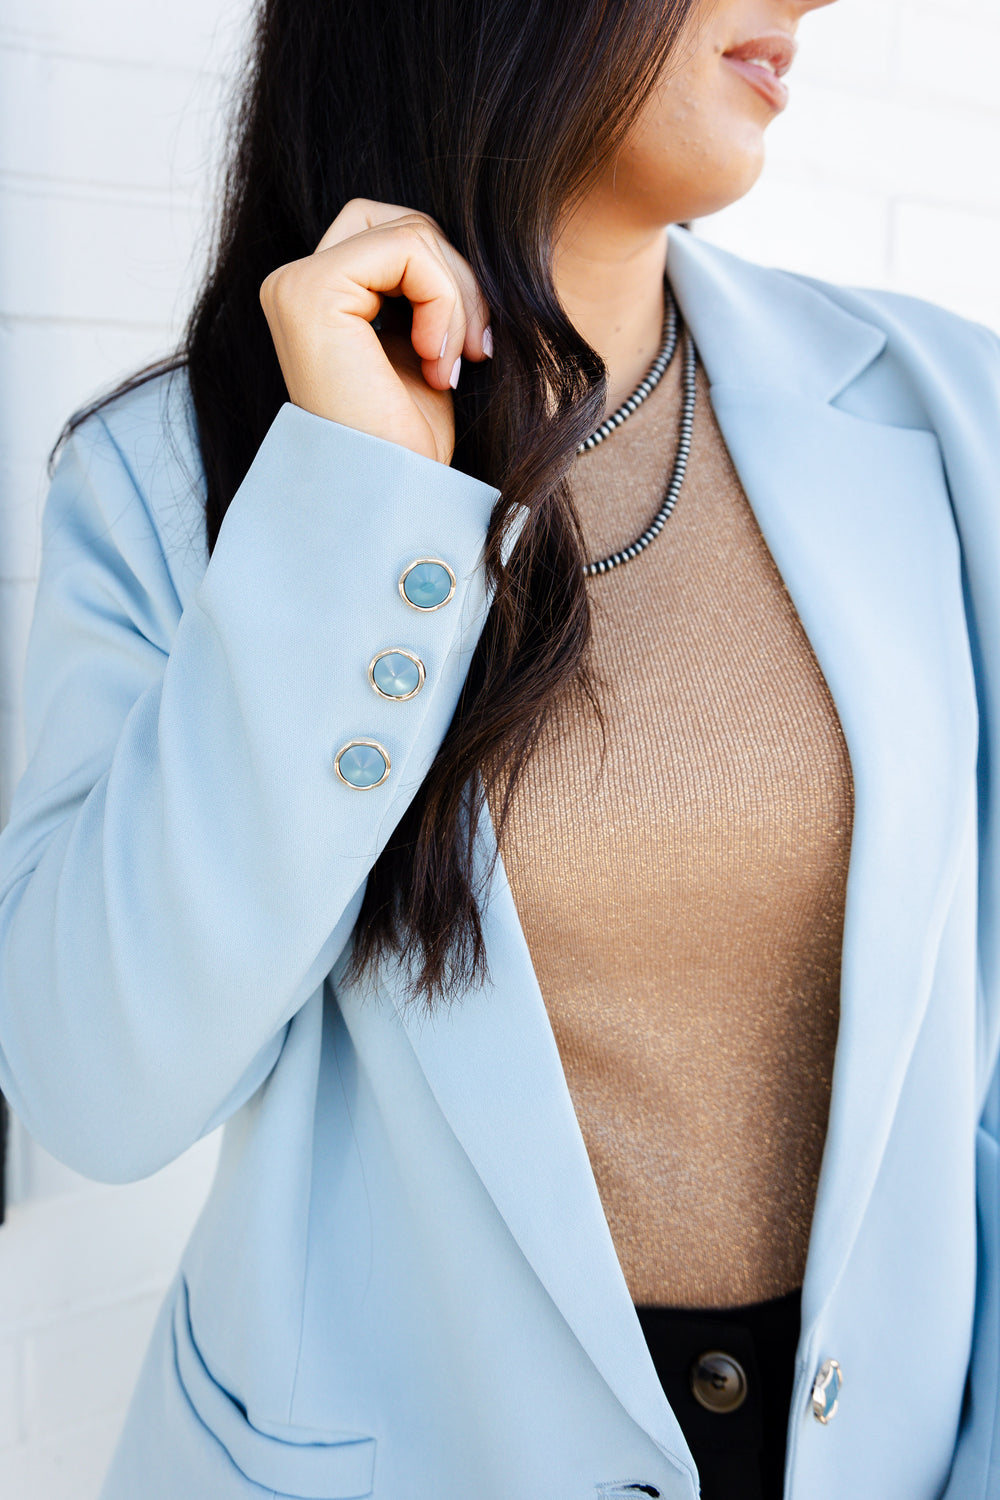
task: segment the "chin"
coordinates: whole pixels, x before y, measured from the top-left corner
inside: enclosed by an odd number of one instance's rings
[[[735,153],[719,164],[716,173],[706,173],[696,192],[690,195],[690,204],[677,219],[700,218],[722,210],[746,195],[760,177],[764,164],[763,147],[754,153]]]

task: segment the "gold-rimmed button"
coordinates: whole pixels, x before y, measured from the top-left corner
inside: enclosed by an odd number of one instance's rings
[[[376,654],[369,666],[368,675],[373,690],[383,698],[395,701],[404,701],[413,697],[419,692],[425,682],[425,667],[418,656],[401,648],[392,648]]]
[[[416,558],[403,570],[398,583],[400,595],[409,606],[422,612],[430,612],[444,607],[453,598],[456,588],[456,577],[449,565],[439,558],[433,557]]]
[[[388,777],[391,764],[387,750],[376,741],[367,739],[357,739],[347,742],[337,753],[334,763],[336,773],[342,782],[353,789],[365,790],[372,789],[382,784]]]

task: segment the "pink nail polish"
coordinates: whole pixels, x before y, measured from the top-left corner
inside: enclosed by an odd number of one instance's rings
[[[482,340],[482,346],[484,354],[489,358],[492,358],[494,353],[494,346],[491,328],[488,324],[483,331]]]
[[[448,332],[446,332],[442,343],[439,358],[443,358],[445,354],[448,341]]]
[[[461,363],[461,356],[454,363],[449,380],[451,388],[457,388]]]

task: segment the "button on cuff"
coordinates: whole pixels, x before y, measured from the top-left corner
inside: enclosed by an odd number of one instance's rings
[[[425,680],[425,670],[423,662],[414,654],[401,648],[393,648],[378,653],[369,665],[368,676],[372,687],[380,697],[395,701],[404,701],[413,697],[421,690]]]
[[[337,753],[334,763],[336,774],[343,783],[353,789],[368,790],[381,785],[388,777],[391,765],[388,753],[377,741],[365,739],[357,739],[347,742]]]
[[[406,567],[400,577],[398,585],[401,598],[411,607],[423,612],[429,612],[441,608],[451,600],[456,590],[456,577],[449,565],[439,558],[426,557],[416,559]]]

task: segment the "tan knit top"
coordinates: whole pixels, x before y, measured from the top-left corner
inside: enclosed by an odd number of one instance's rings
[[[738,479],[710,405],[707,379],[699,364],[693,446],[676,509],[658,539],[637,559],[587,584],[594,622],[589,662],[607,721],[607,759],[594,713],[576,689],[565,699],[531,759],[517,794],[501,852],[627,1286],[637,1304],[730,1307],[778,1296],[801,1285],[826,1125],[839,1011],[840,955],[853,800],[849,757],[829,690]],[[570,481],[592,557],[603,556],[638,536],[661,503],[676,449],[682,393],[679,353],[649,399],[603,444],[576,459]]]

